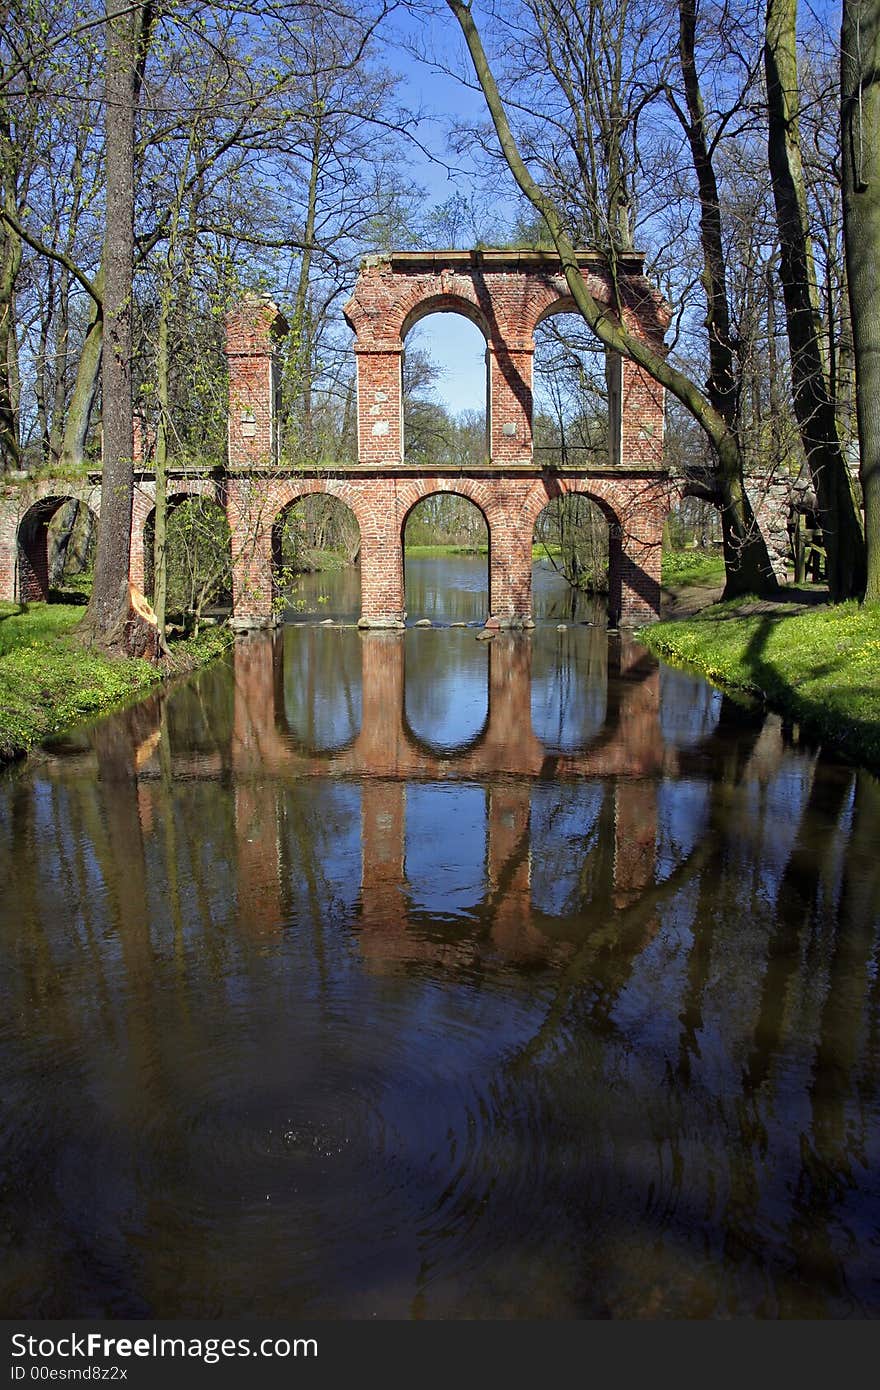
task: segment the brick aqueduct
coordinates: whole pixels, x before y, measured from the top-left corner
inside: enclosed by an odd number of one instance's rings
[[[545,318],[575,308],[558,260],[544,252],[476,251],[399,253],[365,260],[344,316],[355,333],[358,394],[358,464],[284,469],[278,464],[276,344],[286,325],[274,305],[255,296],[242,302],[226,321],[230,384],[228,461],[211,474],[170,470],[168,489],[172,504],[190,495],[209,495],[225,508],[230,527],[233,563],[233,623],[244,628],[274,623],[273,556],[280,521],[291,504],[311,493],[331,494],[352,509],[360,528],[362,627],[399,627],[404,619],[403,529],[414,504],[434,492],[452,492],[470,499],[482,511],[489,533],[489,626],[515,626],[531,623],[532,544],[535,522],[549,501],[571,491],[591,496],[608,519],[610,540],[610,618],[628,626],[653,619],[659,612],[662,527],[679,494],[663,465],[664,393],[637,364],[614,357],[609,374],[610,457],[602,466],[545,468],[533,453],[532,437],[534,329]],[[401,369],[405,336],[418,319],[437,311],[460,313],[478,325],[487,342],[487,456],[484,466],[465,470],[452,466],[427,473],[407,463],[404,454]],[[34,600],[48,595],[48,524],[65,499],[77,498],[100,516],[100,475],[73,484],[53,479],[12,481],[0,498],[0,598]],[[668,323],[668,309],[643,274],[641,257],[624,258],[614,286],[601,258],[586,251],[579,256],[582,274],[593,296],[613,315],[619,302],[628,328],[659,349]],[[155,493],[154,475],[136,451],[136,492],[132,520],[131,579],[142,589]]]

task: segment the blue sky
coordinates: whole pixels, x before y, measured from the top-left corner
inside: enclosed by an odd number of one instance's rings
[[[388,64],[402,74],[401,99],[404,104],[425,114],[418,128],[418,138],[427,153],[412,149],[412,176],[425,191],[427,205],[439,207],[457,193],[485,195],[485,180],[479,178],[473,161],[452,154],[446,134],[456,120],[476,122],[486,119],[484,98],[453,77],[441,71],[431,57],[438,54],[442,65],[452,67],[470,76],[469,61],[454,17],[442,6],[433,15],[399,11],[384,30]],[[433,395],[454,412],[485,408],[485,342],[475,326],[458,315],[444,314],[422,320],[406,341],[428,351],[441,372]],[[505,225],[514,219],[519,202],[513,179],[504,174],[486,207],[486,219]],[[421,61],[411,50],[422,50],[430,61]]]

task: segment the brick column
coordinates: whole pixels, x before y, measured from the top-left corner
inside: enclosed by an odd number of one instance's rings
[[[619,558],[620,584],[620,602],[619,623],[625,627],[636,627],[656,621],[660,616],[662,548],[662,522],[657,537],[626,537]]]
[[[129,580],[141,593],[145,592],[145,526],[147,519],[154,507],[154,501],[137,487],[133,499],[129,569]]]
[[[487,348],[488,366],[488,400],[490,457],[493,464],[532,462],[533,367],[534,345],[511,343],[490,343]]]
[[[17,548],[18,568],[18,600],[23,603],[47,601],[49,590],[48,559],[48,525],[57,507],[50,502],[36,502],[28,509],[18,526]]]
[[[401,372],[403,349],[398,339],[364,346],[355,345],[358,387],[358,461],[364,465],[399,464],[403,461],[403,420]]]
[[[226,503],[226,511],[230,532],[232,564],[233,627],[243,629],[276,625],[278,619],[273,609],[272,535],[273,516],[267,501],[265,484],[254,478],[234,478],[229,481]]]
[[[369,504],[362,507],[359,519],[361,532],[360,566],[361,570],[361,616],[357,626],[364,628],[401,628],[404,623],[404,583],[402,541],[398,512],[395,479],[376,479],[370,486]]]
[[[621,462],[625,465],[637,465],[652,469],[662,467],[663,457],[665,391],[645,370],[629,359],[621,359]]]
[[[235,306],[226,319],[226,352],[229,370],[228,450],[230,467],[266,466],[277,463],[276,410],[277,365],[276,360],[277,341],[289,327],[275,304],[265,296],[250,295]]]
[[[11,500],[0,501],[0,601],[12,602],[16,599],[17,541],[17,512]]]

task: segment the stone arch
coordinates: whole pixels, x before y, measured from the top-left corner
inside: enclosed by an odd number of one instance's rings
[[[59,488],[35,499],[27,507],[18,520],[15,539],[16,549],[17,597],[21,603],[48,601],[50,589],[48,534],[50,523],[62,506],[74,500],[88,508],[97,521],[100,516],[100,497],[90,488],[85,494],[79,489],[69,491]]]
[[[498,582],[495,571],[497,559],[494,537],[502,524],[502,513],[493,495],[491,484],[481,480],[457,477],[453,479],[434,477],[420,477],[400,482],[398,489],[399,545],[402,560],[406,524],[415,507],[430,496],[445,494],[463,497],[477,508],[486,523],[488,549],[487,562],[487,616],[493,614]]]
[[[617,627],[621,611],[621,556],[623,540],[623,526],[613,499],[600,480],[586,482],[582,479],[557,477],[539,480],[531,489],[523,506],[520,524],[528,537],[530,557],[536,523],[541,513],[553,501],[569,495],[584,495],[600,509],[608,524],[609,568],[608,616],[609,626]]]
[[[361,511],[362,490],[347,485],[344,481],[326,480],[309,480],[296,483],[292,481],[286,485],[280,485],[273,501],[273,509],[270,540],[273,596],[278,596],[278,570],[280,565],[284,524],[292,510],[300,503],[312,497],[324,496],[332,499],[350,513],[357,525],[359,538],[359,552],[363,540],[364,526]]]

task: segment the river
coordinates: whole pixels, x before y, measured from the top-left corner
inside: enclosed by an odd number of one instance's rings
[[[880,982],[876,779],[821,753],[774,717],[738,706],[697,678],[660,666],[632,637],[607,633],[595,603],[573,614],[551,575],[538,580],[538,628],[477,643],[473,626],[485,615],[484,564],[465,558],[408,565],[408,610],[446,625],[385,634],[302,620],[356,613],[352,573],[307,577],[283,630],[240,640],[228,657],[172,690],[59,740],[0,779],[0,1306],[3,1316],[422,1318],[876,1317],[880,1311]]]

